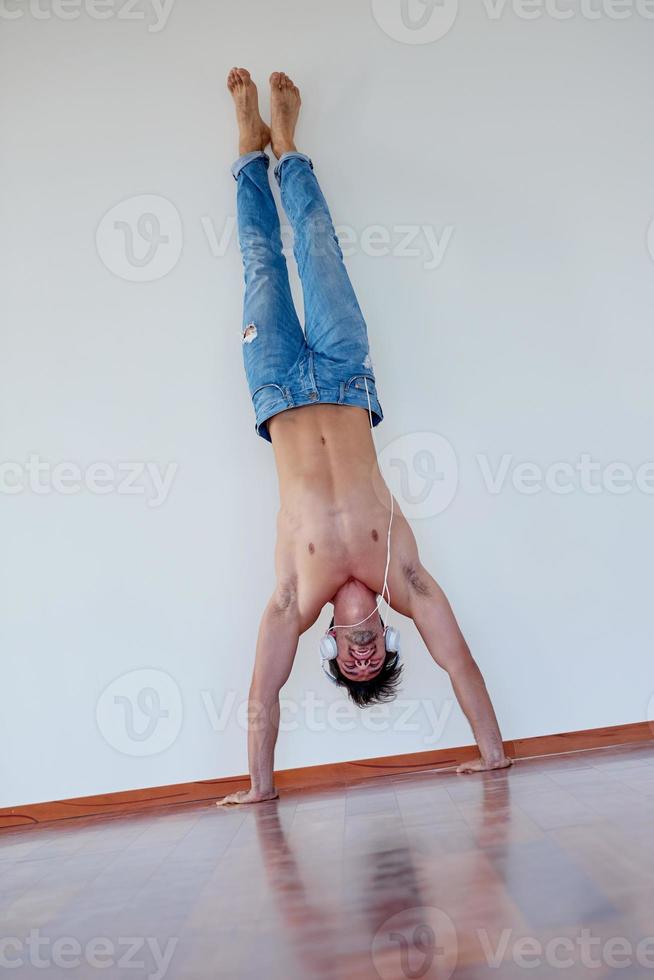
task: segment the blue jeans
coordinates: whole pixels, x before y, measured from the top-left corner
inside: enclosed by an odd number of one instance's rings
[[[305,331],[301,327],[292,298],[282,246],[279,220],[268,178],[269,157],[260,150],[240,157],[231,169],[237,183],[238,232],[244,267],[245,285],[242,343],[245,370],[255,412],[257,432],[271,442],[267,421],[275,415],[295,406],[326,403],[357,406],[368,410],[368,394],[374,426],[384,417],[377,396],[365,322],[346,270],[327,205],[308,157],[296,152],[284,154],[274,171],[281,190],[282,202],[294,232],[294,252],[302,284],[305,312]]]

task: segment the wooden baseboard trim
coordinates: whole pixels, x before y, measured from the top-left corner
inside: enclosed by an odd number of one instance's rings
[[[149,809],[211,800],[249,785],[248,776],[235,776],[220,779],[200,781],[6,808],[0,808],[0,830],[92,816],[130,813]],[[451,768],[478,755],[476,745],[460,747],[285,770],[276,773],[275,780],[279,789],[292,790],[350,785],[382,776],[425,770]],[[654,725],[648,722],[630,724],[507,741],[504,746],[507,755],[516,759],[544,756],[639,742],[651,742],[654,738]]]

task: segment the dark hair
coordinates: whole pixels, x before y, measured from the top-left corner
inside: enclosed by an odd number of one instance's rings
[[[391,702],[396,696],[403,668],[398,662],[398,655],[394,652],[388,652],[380,672],[372,679],[365,681],[354,681],[344,676],[340,670],[336,659],[329,661],[329,669],[337,684],[345,687],[351,700],[361,708],[375,704]],[[332,619],[329,629],[333,628],[334,620]]]

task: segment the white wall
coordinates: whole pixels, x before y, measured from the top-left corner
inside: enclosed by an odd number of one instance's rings
[[[506,738],[639,721],[647,717],[652,681],[651,553],[654,470],[641,471],[641,488],[611,493],[609,470],[599,493],[522,492],[511,480],[517,462],[624,462],[634,469],[651,458],[654,264],[646,236],[654,211],[651,105],[653,23],[647,6],[613,5],[567,0],[529,20],[515,7],[465,0],[449,33],[430,42],[443,20],[411,32],[400,25],[398,0],[364,2],[176,0],[166,22],[148,2],[129,13],[124,0],[108,0],[108,20],[93,20],[91,7],[60,7],[48,19],[22,0],[6,1],[1,18],[3,324],[0,354],[0,459],[4,464],[1,506],[2,806],[242,773],[246,770],[245,736],[234,709],[246,696],[259,614],[273,584],[272,551],[277,494],[272,451],[256,437],[240,359],[240,261],[233,233],[235,129],[223,78],[231,64],[248,65],[264,91],[270,70],[287,69],[304,90],[299,146],[311,153],[337,224],[350,226],[358,240],[348,264],[368,321],[386,422],[376,432],[391,477],[429,460],[433,431],[449,441],[458,462],[458,476],[446,453],[435,459],[445,478],[431,485],[411,471],[411,493],[428,495],[415,525],[424,560],[447,590],[490,686]],[[297,704],[311,691],[323,706],[297,708],[298,729],[281,734],[276,763],[283,768],[469,743],[471,734],[457,708],[435,739],[425,698],[438,713],[450,707],[451,689],[405,622],[406,699],[415,702],[413,719],[398,705],[378,732],[346,708],[324,725],[327,704],[346,701],[318,675],[317,628],[304,638],[285,694]],[[149,506],[145,494],[56,491],[57,463],[70,462],[84,473],[96,461],[176,464],[173,486],[162,506]],[[153,209],[169,238],[141,268],[129,263],[120,226]],[[431,269],[424,231],[412,242],[419,255],[383,254],[365,230],[381,225],[397,253],[405,225],[450,238],[441,266]],[[31,454],[42,464],[38,481],[53,492],[7,492]],[[494,471],[505,456],[512,464],[501,492],[488,492],[479,454]],[[169,717],[151,717],[151,687]],[[135,236],[135,253],[146,257],[147,241]],[[456,12],[451,0],[433,18]],[[126,697],[135,712],[131,738]]]

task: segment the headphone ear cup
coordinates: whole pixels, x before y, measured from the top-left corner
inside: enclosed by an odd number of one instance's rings
[[[400,649],[400,632],[392,627],[387,627],[385,634],[385,648],[387,652],[399,653]]]
[[[320,645],[321,660],[334,660],[337,656],[337,645],[335,637],[329,633],[321,638]]]

